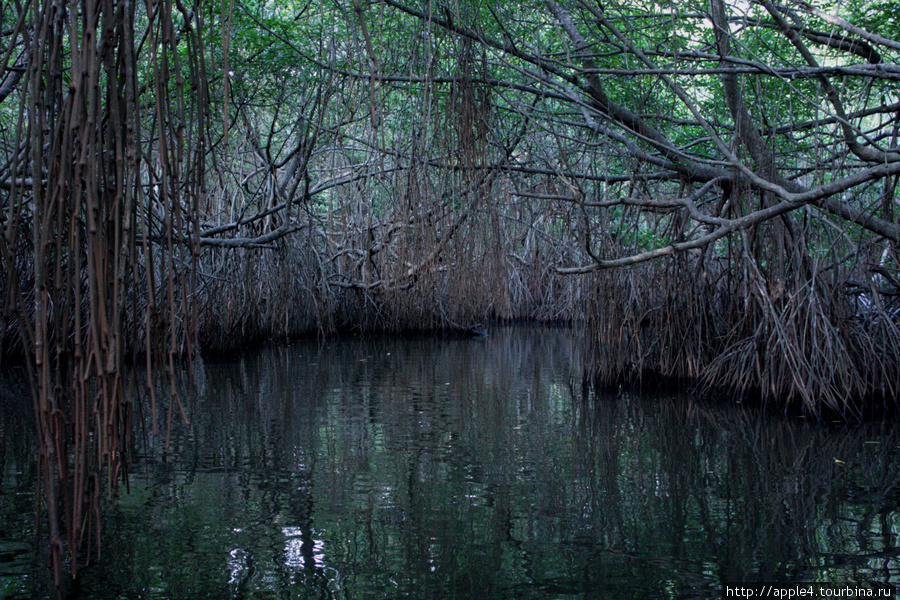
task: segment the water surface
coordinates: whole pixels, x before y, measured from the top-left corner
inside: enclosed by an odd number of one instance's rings
[[[130,489],[106,515],[102,563],[85,570],[75,598],[279,598],[416,599],[720,598],[723,581],[894,582],[900,580],[898,554],[899,438],[892,425],[837,426],[809,424],[720,404],[698,403],[685,396],[643,396],[632,392],[598,395],[582,392],[580,352],[566,329],[495,329],[487,339],[463,340],[376,338],[282,345],[194,365],[195,397],[185,403],[193,425],[172,424],[170,451],[163,450],[167,404],[159,405],[161,435],[153,439],[148,410],[139,424]],[[41,592],[42,568],[27,568],[33,529],[33,460],[22,428],[28,411],[3,409],[0,496],[0,595],[25,598]]]

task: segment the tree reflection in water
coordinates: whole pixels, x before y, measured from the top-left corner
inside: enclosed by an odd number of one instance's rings
[[[509,328],[477,340],[375,338],[274,346],[233,359],[209,360],[197,368],[198,393],[192,407],[193,427],[173,430],[172,450],[165,456],[160,441],[141,440],[130,491],[109,514],[105,563],[83,573],[81,597],[202,598],[573,598],[720,597],[723,581],[896,581],[900,575],[897,557],[898,433],[889,425],[830,426],[805,423],[719,403],[697,403],[684,396],[598,395],[581,391],[579,348],[567,329]],[[19,483],[3,476],[3,508]]]

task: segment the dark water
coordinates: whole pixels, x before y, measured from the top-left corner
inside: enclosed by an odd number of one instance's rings
[[[824,426],[766,416],[737,407],[695,403],[683,396],[582,395],[578,351],[566,330],[501,329],[480,340],[380,339],[298,343],[195,366],[197,396],[188,406],[193,426],[173,425],[171,452],[163,452],[163,440],[142,438],[151,420],[145,415],[129,492],[107,514],[102,564],[85,569],[75,598],[259,598],[418,599],[721,598],[723,581],[900,582],[898,522],[900,503],[900,438],[894,425]],[[27,598],[45,592],[46,568],[31,566],[34,474],[27,411],[8,399],[26,393],[8,386],[0,431],[0,596]]]

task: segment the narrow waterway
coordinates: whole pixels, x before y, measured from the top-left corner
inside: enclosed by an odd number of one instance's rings
[[[151,418],[145,411],[139,420],[130,488],[106,516],[101,563],[84,570],[75,598],[266,598],[415,599],[721,598],[723,581],[900,582],[898,531],[900,511],[900,438],[894,425],[821,425],[673,395],[641,395],[629,392],[598,396],[582,393],[580,351],[566,329],[500,328],[481,339],[373,338],[279,345],[193,365],[194,397],[183,399],[193,425],[172,424],[170,451],[163,451],[168,404],[159,404],[160,438],[150,437]],[[9,378],[3,384],[0,441],[0,597],[29,598],[46,592],[45,568],[32,566],[34,469],[27,390]]]

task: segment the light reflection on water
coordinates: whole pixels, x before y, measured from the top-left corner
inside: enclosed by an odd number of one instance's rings
[[[898,581],[899,438],[893,426],[826,427],[788,421],[727,406],[694,403],[686,397],[582,394],[578,350],[567,330],[501,329],[480,340],[380,339],[294,343],[196,366],[191,428],[173,426],[172,452],[165,456],[160,440],[139,439],[130,492],[107,515],[103,564],[85,570],[77,598],[720,598],[724,581]],[[34,493],[28,453],[5,449],[0,504],[0,543],[9,544],[6,531],[27,532],[27,521],[12,512]],[[21,557],[0,548],[0,596],[31,597],[36,585],[22,579]],[[13,426],[7,418],[0,430],[7,437]],[[150,431],[148,414],[139,433]]]

